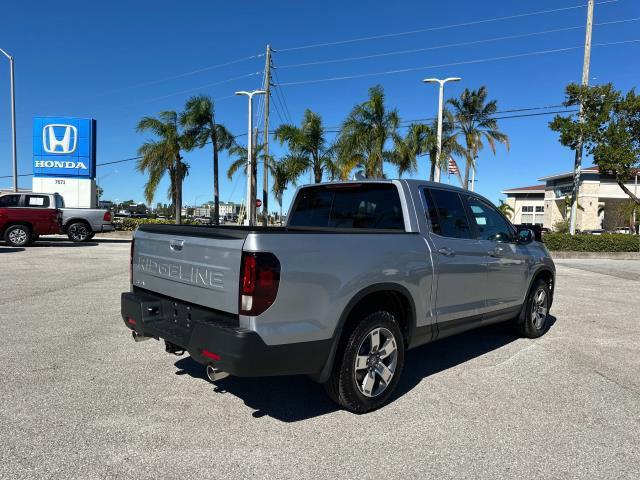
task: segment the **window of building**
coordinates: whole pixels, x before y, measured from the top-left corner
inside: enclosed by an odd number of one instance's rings
[[[544,211],[544,206],[536,206],[535,208],[535,212],[538,213],[543,213]]]
[[[521,217],[521,224],[526,225],[533,225],[534,219],[534,215],[532,214],[522,214]]]
[[[531,213],[535,210],[533,210],[533,206],[523,206],[522,208],[522,212],[525,213]]]
[[[453,191],[434,189],[426,190],[425,188],[424,192],[428,207],[428,214],[431,222],[433,233],[447,237],[471,239],[472,238],[468,219],[460,196],[457,192]]]

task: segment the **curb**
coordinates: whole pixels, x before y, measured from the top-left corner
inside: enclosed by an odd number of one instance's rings
[[[640,252],[588,252],[566,251],[550,251],[552,258],[557,259],[606,259],[629,260],[640,260]]]

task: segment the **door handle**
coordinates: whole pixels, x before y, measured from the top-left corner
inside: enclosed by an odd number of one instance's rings
[[[443,247],[438,250],[438,252],[441,254],[447,256],[451,256],[455,254],[454,250],[451,249],[447,247]]]

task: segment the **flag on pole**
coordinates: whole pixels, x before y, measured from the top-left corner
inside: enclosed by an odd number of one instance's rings
[[[448,173],[450,174],[459,175],[460,172],[456,162],[453,158],[450,157],[448,163]]]

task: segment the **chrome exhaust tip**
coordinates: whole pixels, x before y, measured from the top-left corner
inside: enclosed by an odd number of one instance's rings
[[[215,382],[223,379],[228,377],[230,375],[226,372],[224,372],[220,370],[213,365],[212,366],[211,364],[206,366],[206,373],[207,377],[210,381],[215,383]]]

